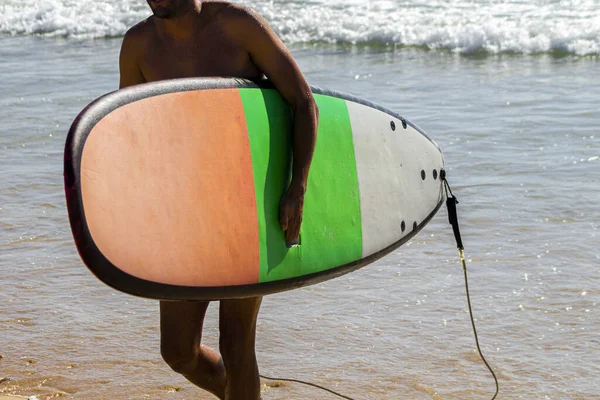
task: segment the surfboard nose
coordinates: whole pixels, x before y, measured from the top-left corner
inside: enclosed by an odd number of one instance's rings
[[[415,231],[429,219],[432,211],[438,207],[442,199],[442,188],[438,173],[443,166],[443,158],[439,147],[415,126],[409,123],[404,118],[355,102],[347,101],[352,128],[360,192],[363,238],[363,256],[373,254],[382,248],[394,244]]]

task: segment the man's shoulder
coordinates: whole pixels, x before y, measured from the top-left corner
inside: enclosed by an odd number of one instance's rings
[[[266,21],[253,9],[244,5],[239,4],[226,1],[214,0],[203,3],[203,7],[206,6],[210,11],[211,18],[215,21],[233,37],[244,37],[252,33],[254,29],[266,26]]]
[[[222,0],[211,0],[202,2],[204,7],[209,10],[212,17],[221,19],[222,21],[233,22],[238,22],[244,19],[256,19],[259,15],[252,9],[244,5]]]
[[[152,19],[152,16],[141,21],[128,29],[124,36],[124,40],[131,41],[139,41],[144,39],[155,31],[155,26]]]
[[[155,30],[153,22],[150,17],[133,26],[125,33],[121,47],[120,58],[120,62],[122,65],[129,64],[138,64],[141,58],[151,42],[149,39],[153,35]]]

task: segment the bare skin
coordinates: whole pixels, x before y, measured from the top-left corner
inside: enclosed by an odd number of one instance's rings
[[[222,1],[182,0],[147,0],[153,12],[152,16],[131,28],[124,37],[119,61],[120,69],[120,88],[153,81],[185,77],[224,76],[257,79],[266,76],[289,104],[294,113],[293,150],[292,182],[280,201],[280,224],[288,244],[298,241],[308,174],[316,141],[318,110],[308,84],[288,51],[263,18],[248,8]],[[256,321],[262,297],[221,301],[219,319],[219,353],[201,344],[203,322],[209,302],[194,302],[164,301],[160,303],[161,353],[167,363],[191,382],[222,399],[233,400],[260,399],[260,383],[255,352]]]

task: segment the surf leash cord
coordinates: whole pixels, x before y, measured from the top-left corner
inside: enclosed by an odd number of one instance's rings
[[[481,350],[479,342],[472,309],[469,290],[466,263],[464,255],[464,249],[461,238],[456,205],[458,204],[458,199],[454,196],[446,179],[446,175],[445,170],[442,170],[440,174],[446,191],[446,204],[448,212],[449,222],[451,224],[457,245],[459,255],[463,271],[468,309],[475,340],[477,350],[482,360],[491,374],[494,380],[496,388],[495,393],[491,400],[495,400],[499,392],[499,385],[498,380],[493,370],[486,360]]]
[[[491,400],[495,400],[499,392],[499,384],[496,375],[484,356],[480,346],[471,304],[466,263],[464,253],[464,248],[461,238],[456,205],[459,203],[457,198],[454,195],[446,178],[446,172],[442,169],[440,172],[440,177],[443,183],[446,195],[446,204],[449,218],[449,222],[452,227],[458,250],[464,276],[466,296],[469,314],[475,340],[476,347],[479,355],[494,379],[495,385],[495,393]],[[274,381],[283,381],[303,384],[317,388],[328,392],[341,398],[349,400],[354,400],[354,399],[317,384],[296,379],[282,378],[276,378],[260,375],[261,378]]]
[[[276,381],[284,381],[289,382],[298,383],[314,387],[328,392],[341,398],[349,400],[355,400],[352,398],[344,395],[322,386],[309,382],[303,381],[298,379],[282,378],[275,378],[262,375],[258,375],[262,378],[267,380]]]

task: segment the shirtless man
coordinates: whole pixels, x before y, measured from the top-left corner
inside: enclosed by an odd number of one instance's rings
[[[120,55],[120,88],[147,82],[175,78],[210,76],[224,76],[254,79],[268,77],[292,108],[295,118],[293,134],[293,166],[291,183],[280,204],[280,222],[287,243],[294,243],[298,238],[309,169],[315,145],[318,120],[318,110],[309,87],[291,55],[263,18],[247,8],[222,1],[184,0],[147,0],[153,15],[131,28],[124,37]],[[161,301],[160,306],[161,354],[170,367],[196,385],[225,400],[260,399],[260,383],[255,350],[256,321],[261,301],[259,297],[221,301],[219,313],[219,353],[201,344],[202,328],[208,302]]]

